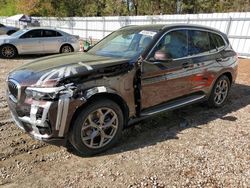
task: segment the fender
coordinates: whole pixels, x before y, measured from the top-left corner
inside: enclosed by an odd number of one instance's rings
[[[65,127],[64,130],[61,130],[61,134],[59,135],[62,137],[67,135],[64,133],[68,133],[68,131],[72,125],[73,120],[75,119],[75,115],[77,114],[78,110],[80,110],[82,106],[84,106],[90,98],[98,94],[113,94],[119,97],[122,101],[123,105],[125,108],[126,113],[128,113],[128,108],[125,103],[121,96],[120,97],[119,93],[112,89],[108,87],[104,86],[99,86],[91,88],[90,88],[82,92],[78,93],[76,98],[73,97],[70,101],[70,103],[68,109],[67,122]]]
[[[90,98],[94,95],[102,93],[109,93],[119,95],[117,96],[121,97],[116,91],[108,87],[104,86],[97,86],[99,87],[94,87],[85,91],[83,94],[84,99],[88,100]]]

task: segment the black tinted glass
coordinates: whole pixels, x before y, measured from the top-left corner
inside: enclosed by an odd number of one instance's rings
[[[57,32],[52,30],[44,30],[43,33],[43,37],[56,37],[57,36]]]
[[[208,33],[204,31],[194,30],[190,30],[189,33],[189,48],[188,46],[189,55],[194,55],[210,51],[210,45]]]
[[[185,30],[178,30],[176,31],[172,31],[166,34],[159,42],[154,50],[154,53],[150,56],[153,56],[156,51],[160,50],[165,52],[167,58],[171,59],[175,59],[184,57],[188,55],[188,53],[187,48],[188,50],[187,44],[188,38],[187,31]]]
[[[56,32],[57,37],[58,36],[62,36],[62,34],[58,32]]]
[[[224,47],[225,45],[225,43],[221,36],[218,35],[213,33],[210,33],[210,37],[211,41],[214,45],[213,47],[219,49]]]
[[[42,30],[33,30],[31,31],[30,31],[26,33],[24,35],[23,34],[21,38],[37,38],[42,37]]]

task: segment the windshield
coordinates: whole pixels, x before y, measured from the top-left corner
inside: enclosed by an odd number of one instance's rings
[[[112,34],[105,38],[88,51],[88,53],[96,55],[121,58],[132,59],[138,57],[142,54],[142,53],[148,46],[157,32],[156,30],[143,30],[128,29],[124,30],[119,30],[115,32],[112,33]]]
[[[25,29],[23,30],[19,30],[9,36],[17,37],[23,34],[28,30]]]

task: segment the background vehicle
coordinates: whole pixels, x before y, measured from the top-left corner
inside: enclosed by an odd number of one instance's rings
[[[198,102],[205,101],[212,107],[222,107],[226,100],[231,86],[235,81],[237,73],[238,59],[225,34],[213,29],[200,26],[180,24],[181,25],[153,25],[125,27],[111,34],[98,43],[85,54],[78,53],[67,55],[47,57],[22,66],[9,74],[8,81],[8,103],[16,124],[37,139],[48,141],[59,140],[69,140],[74,147],[83,155],[91,155],[99,153],[113,146],[118,141],[124,127],[161,112],[175,109]]]
[[[23,54],[37,54],[60,53],[66,53],[70,52],[79,51],[79,37],[55,29],[37,28],[29,28],[20,30],[9,36],[4,36],[0,37],[0,55],[4,58],[12,58],[18,55]]]
[[[10,35],[19,30],[19,28],[14,27],[10,26],[6,26],[0,23],[0,35]]]

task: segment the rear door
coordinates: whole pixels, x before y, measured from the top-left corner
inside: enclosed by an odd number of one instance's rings
[[[226,45],[217,46],[214,41],[213,38],[215,34],[205,30],[198,30],[192,29],[190,30],[189,31],[189,54],[192,58],[193,65],[193,74],[191,78],[191,92],[199,92],[201,91],[207,93],[208,89],[210,88],[215,76],[217,71],[219,70],[220,64],[217,62],[221,60],[221,56],[220,52],[225,46]],[[224,41],[223,44],[225,44]]]
[[[142,67],[141,92],[142,100],[141,104],[143,109],[162,103],[166,102],[173,99],[189,94],[191,87],[190,82],[190,78],[192,66],[192,60],[188,56],[188,31],[184,29],[181,29],[168,32],[163,36],[151,52],[149,56],[145,62],[144,61]],[[161,56],[165,56],[166,59],[161,59]]]
[[[42,30],[40,29],[35,29],[27,32],[21,36],[20,37],[16,42],[19,47],[19,53],[26,54],[32,54],[39,53],[43,53],[42,35]]]
[[[54,30],[52,30],[46,29],[48,30],[43,30],[43,39],[44,53],[55,53],[60,51],[61,44],[63,43],[63,36],[58,32]]]

